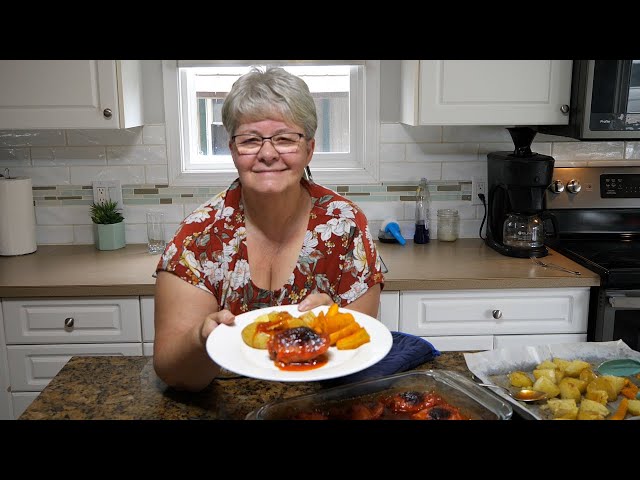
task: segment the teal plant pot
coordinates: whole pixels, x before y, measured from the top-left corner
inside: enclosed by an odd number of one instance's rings
[[[114,224],[94,224],[94,235],[96,248],[100,250],[114,250],[124,248],[126,243],[125,240],[125,222],[124,221]]]

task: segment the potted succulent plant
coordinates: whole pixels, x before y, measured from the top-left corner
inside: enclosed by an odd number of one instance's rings
[[[125,227],[124,218],[121,213],[117,202],[109,200],[101,203],[92,203],[90,209],[90,215],[94,225],[94,234],[96,247],[100,250],[113,250],[125,247]]]

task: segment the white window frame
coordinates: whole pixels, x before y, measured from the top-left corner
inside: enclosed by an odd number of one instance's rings
[[[315,154],[310,164],[314,181],[323,184],[379,184],[379,144],[380,60],[366,60],[365,65],[365,76],[356,118],[356,143],[350,154],[338,159],[323,160],[321,155]],[[232,162],[221,165],[218,169],[196,172],[183,172],[183,161],[186,151],[182,139],[182,106],[186,100],[180,90],[178,78],[178,60],[162,60],[164,94],[164,105],[168,166],[168,180],[170,186],[226,186],[238,176]],[[227,65],[235,63],[248,63],[248,61],[209,61],[196,62],[213,65]],[[262,61],[254,60],[249,64],[273,64],[275,61]],[[318,64],[330,64],[330,61],[319,61]],[[306,64],[314,64],[314,61],[307,61]]]

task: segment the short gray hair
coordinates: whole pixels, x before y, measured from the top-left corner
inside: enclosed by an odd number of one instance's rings
[[[317,127],[317,115],[314,100],[306,83],[299,77],[290,73],[279,67],[269,67],[264,72],[253,66],[248,73],[241,76],[233,85],[222,106],[222,122],[229,136],[233,136],[237,128],[241,122],[261,120],[275,114],[280,114],[287,122],[302,126],[306,139],[314,138]]]

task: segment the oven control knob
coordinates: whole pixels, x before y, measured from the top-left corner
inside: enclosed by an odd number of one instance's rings
[[[557,194],[563,192],[565,188],[564,183],[560,180],[554,180],[552,184],[549,187],[550,191]]]
[[[581,186],[578,180],[572,179],[567,184],[567,189],[569,193],[576,194],[580,192],[581,188]]]

